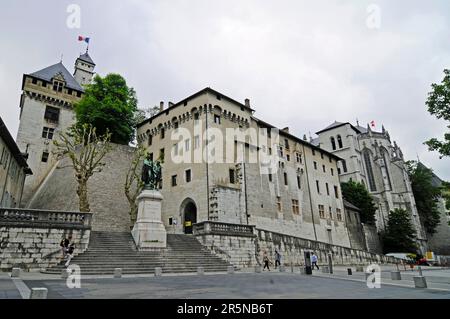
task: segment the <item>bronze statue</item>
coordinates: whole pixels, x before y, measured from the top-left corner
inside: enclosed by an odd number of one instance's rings
[[[155,190],[153,189],[158,189],[160,185],[162,177],[162,172],[161,163],[158,161],[153,162],[151,159],[149,153],[144,160],[142,171],[141,181],[145,184],[144,189]]]

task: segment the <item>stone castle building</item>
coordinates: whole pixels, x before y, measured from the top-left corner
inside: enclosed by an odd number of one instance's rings
[[[324,129],[317,132],[318,138],[311,141],[316,145],[342,158],[339,164],[338,172],[341,181],[345,182],[351,180],[359,182],[366,186],[373,197],[378,209],[376,213],[376,223],[379,231],[385,230],[389,212],[397,208],[402,208],[410,213],[411,220],[416,230],[418,241],[422,251],[426,251],[427,241],[424,229],[419,217],[406,168],[402,151],[395,141],[392,143],[388,132],[383,126],[381,132],[373,131],[369,125],[365,128],[358,125],[354,126],[349,123],[335,122]]]
[[[336,123],[318,133],[319,139],[310,142],[290,134],[289,127],[279,130],[272,125],[256,117],[248,99],[241,103],[210,88],[206,88],[174,104],[170,102],[167,108],[161,103],[160,112],[139,125],[137,133],[138,143],[146,147],[153,159],[164,158],[161,192],[165,199],[162,208],[163,222],[169,233],[192,233],[194,224],[204,221],[211,221],[242,225],[254,225],[258,229],[340,246],[364,249],[376,246],[376,232],[369,228],[360,228],[357,208],[343,201],[339,182],[352,178],[365,184],[377,200],[377,228],[383,230],[389,210],[399,206],[410,210],[421,240],[425,239],[417,214],[409,182],[403,166],[403,155],[395,143],[391,146],[389,134],[383,129],[381,133],[343,123]],[[25,180],[21,205],[31,208],[46,209],[75,209],[75,199],[54,201],[50,196],[59,189],[56,185],[74,185],[63,180],[74,178],[52,154],[53,140],[57,133],[66,129],[76,121],[72,106],[84,95],[83,85],[90,83],[94,73],[95,64],[87,52],[76,59],[74,75],[69,73],[61,62],[30,74],[23,75],[20,120],[17,142],[21,152],[27,154],[29,166],[35,173]],[[118,195],[113,198],[98,195],[105,207],[110,207],[115,219],[125,223],[111,230],[128,229],[130,225],[126,224],[128,213],[124,205],[118,205],[121,182],[113,189]],[[108,211],[103,212],[96,223],[103,231],[108,229]],[[123,161],[104,174],[112,177],[117,167],[126,167],[124,159],[129,157],[129,150],[123,149]],[[91,187],[97,189],[95,178]],[[97,211],[103,206],[96,203]],[[378,246],[372,251],[380,251]]]
[[[164,225],[169,232],[180,233],[192,233],[192,224],[204,221],[212,221],[255,226],[259,229],[346,247],[350,247],[338,174],[338,162],[341,158],[289,133],[289,129],[278,130],[273,126],[255,117],[248,99],[241,103],[210,88],[206,88],[175,104],[170,103],[168,109],[161,103],[160,112],[138,126],[138,143],[145,146],[153,159],[164,158],[161,194],[165,199],[162,204],[162,213]],[[268,167],[261,159],[265,156],[277,159]],[[208,159],[211,154],[216,156],[214,162]],[[257,132],[253,136],[245,132]],[[184,162],[178,161],[183,156]]]
[[[81,98],[84,92],[83,85],[90,82],[94,73],[95,64],[87,52],[77,57],[73,76],[61,62],[55,64],[33,73],[23,75],[22,86],[22,93],[20,101],[20,123],[16,141],[21,152],[27,154],[29,166],[34,173],[26,179],[23,194],[21,206],[27,206],[33,195],[54,167],[56,163],[56,157],[52,154],[53,146],[53,139],[57,137],[58,132],[64,131],[75,122],[75,116],[73,110],[73,104]]]

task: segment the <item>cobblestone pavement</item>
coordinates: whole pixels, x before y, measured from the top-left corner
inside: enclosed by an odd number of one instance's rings
[[[86,278],[81,280],[81,288],[68,288],[64,279],[41,279],[38,273],[34,276],[22,276],[24,282],[30,289],[34,287],[45,287],[49,289],[48,298],[126,298],[139,299],[143,298],[198,299],[227,299],[236,298],[240,299],[253,298],[258,299],[263,298],[272,299],[276,298],[297,299],[327,299],[331,298],[348,299],[416,298],[421,299],[450,299],[450,284],[443,284],[435,289],[421,289],[411,288],[410,281],[395,282],[395,287],[383,274],[381,289],[368,289],[362,274],[356,274],[350,278],[345,277],[342,269],[336,269],[336,273],[332,275],[315,272],[313,276],[307,276],[296,273],[267,272],[263,273],[208,274],[202,276],[188,275],[154,277],[150,276],[142,277],[132,276],[115,279],[110,277],[96,278]],[[21,298],[12,280],[1,276],[0,281],[0,298]]]

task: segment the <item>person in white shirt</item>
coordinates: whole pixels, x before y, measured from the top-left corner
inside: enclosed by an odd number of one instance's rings
[[[311,258],[312,266],[312,268],[313,270],[315,265],[319,271],[319,266],[317,265],[318,259],[318,258],[313,251]]]

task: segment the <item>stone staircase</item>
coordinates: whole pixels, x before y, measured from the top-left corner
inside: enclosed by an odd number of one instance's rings
[[[204,267],[204,272],[226,271],[229,264],[222,259],[214,255],[202,246],[194,236],[190,235],[167,234],[167,249],[160,251],[155,251],[141,252],[137,251],[132,237],[130,233],[106,232],[96,232],[92,231],[90,239],[89,248],[83,253],[75,257],[71,260],[71,264],[80,266],[82,275],[112,275],[115,268],[122,268],[122,274],[153,274],[156,267],[161,267],[164,273],[179,273],[196,272],[199,266]],[[65,269],[64,262],[62,262],[56,266],[45,270],[43,273],[54,274],[61,274],[62,270]]]

